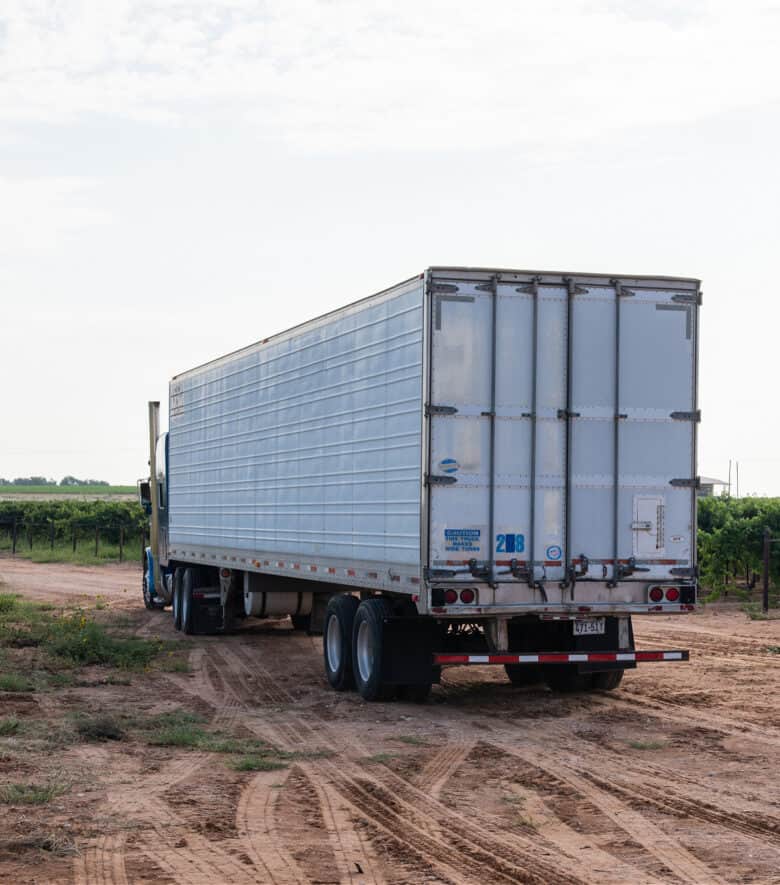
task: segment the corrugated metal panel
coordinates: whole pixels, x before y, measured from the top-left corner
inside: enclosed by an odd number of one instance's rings
[[[641,580],[669,578],[675,566],[692,566],[695,560],[695,489],[671,480],[692,479],[695,469],[695,422],[673,417],[696,411],[696,281],[634,278],[624,283],[591,275],[574,279],[548,274],[533,282],[514,273],[439,270],[435,273],[432,342],[432,402],[454,407],[454,414],[438,414],[431,418],[431,471],[451,479],[431,488],[431,566],[442,569],[474,560],[496,581],[518,582],[504,566],[513,559],[523,566],[533,559],[535,577],[556,590],[583,556],[592,564],[586,580],[615,580],[615,556],[626,570],[632,556],[643,570],[632,577]],[[636,539],[635,513],[649,494],[656,503],[652,539]],[[495,394],[491,382],[493,310],[495,314]],[[491,475],[491,432],[494,443],[494,467]],[[459,579],[474,581],[467,569]],[[535,465],[532,456],[532,440],[536,442]]]
[[[416,280],[173,379],[170,392],[170,547],[245,550],[253,555],[315,557],[419,566],[423,294],[422,280]]]

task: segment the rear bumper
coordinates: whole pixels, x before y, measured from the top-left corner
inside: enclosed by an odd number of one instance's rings
[[[493,664],[526,664],[530,665],[551,664],[599,664],[603,663],[618,664],[633,664],[647,662],[680,662],[689,660],[689,650],[650,650],[652,651],[572,652],[555,652],[521,653],[500,652],[488,654],[467,654],[435,653],[433,659],[435,666],[476,664],[480,665]]]

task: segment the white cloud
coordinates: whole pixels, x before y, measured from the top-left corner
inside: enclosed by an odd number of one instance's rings
[[[62,177],[30,178],[16,178],[0,177],[0,255],[15,255],[44,251],[92,228],[108,223],[111,216],[103,209],[98,209],[92,204],[94,183],[85,179]]]
[[[38,2],[5,1],[2,17],[5,33],[0,68],[0,116],[8,121],[70,119],[89,113],[186,121],[210,116],[250,121],[259,134],[302,150],[371,148],[480,147],[532,141],[543,119],[547,138],[567,140],[640,124],[671,124],[780,99],[775,57],[780,20],[774,8],[756,0],[737,5],[718,0],[680,5],[662,0],[646,3],[612,0],[494,2],[453,4],[430,0],[391,2],[288,0],[274,2],[137,0]]]

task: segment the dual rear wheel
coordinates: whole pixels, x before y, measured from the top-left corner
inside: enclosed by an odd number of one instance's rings
[[[328,682],[337,692],[356,688],[363,699],[371,701],[388,700],[396,696],[404,700],[422,702],[428,697],[432,684],[399,685],[389,683],[383,670],[383,658],[386,642],[390,641],[385,630],[385,619],[394,616],[393,603],[388,599],[375,597],[359,601],[356,597],[345,594],[331,598],[327,606],[323,637],[324,664]]]

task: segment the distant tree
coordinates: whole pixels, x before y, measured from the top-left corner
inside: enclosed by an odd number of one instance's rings
[[[10,483],[7,479],[3,478],[0,478],[0,486],[9,485]]]
[[[106,481],[87,478],[88,479],[79,479],[70,475],[65,477],[60,481],[59,485],[65,487],[88,486],[107,486],[110,484]]]
[[[54,480],[48,481],[46,477],[38,476],[25,477],[27,478],[18,477],[13,480],[12,484],[19,486],[29,486],[52,485],[57,485]]]

